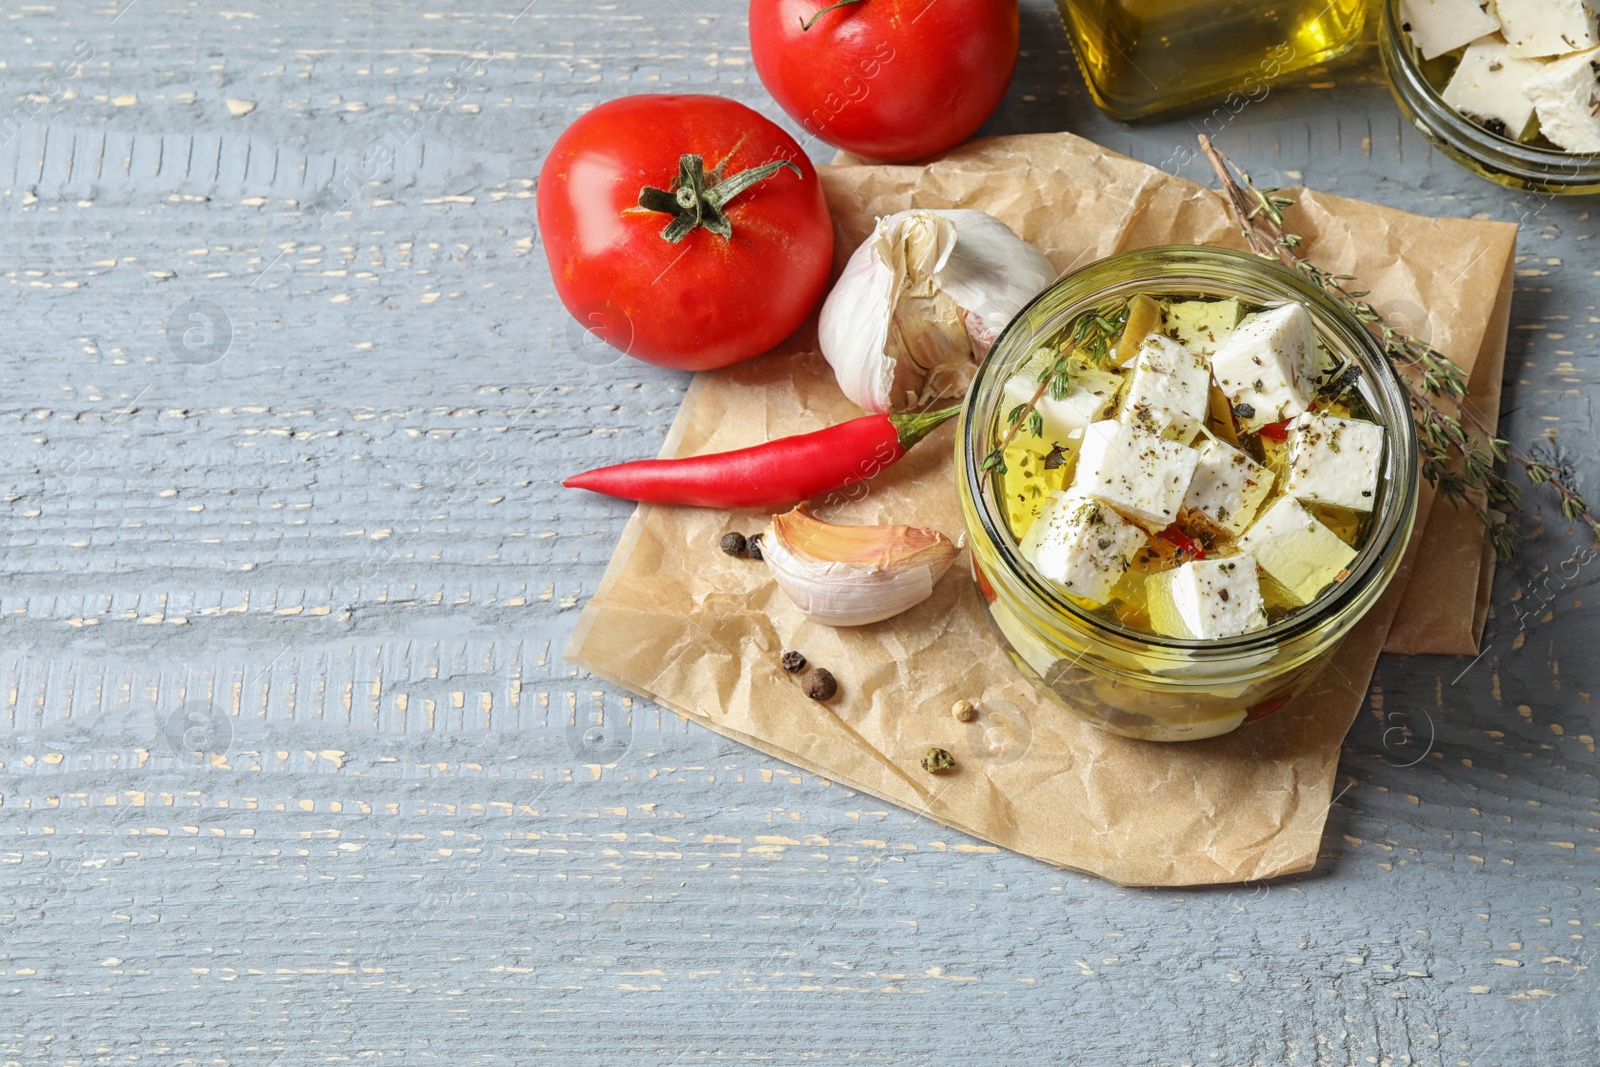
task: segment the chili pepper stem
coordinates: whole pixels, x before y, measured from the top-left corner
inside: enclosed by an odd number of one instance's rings
[[[908,450],[923,439],[934,429],[961,411],[961,404],[948,407],[919,413],[890,414],[886,416],[895,428],[899,443],[904,450]]]

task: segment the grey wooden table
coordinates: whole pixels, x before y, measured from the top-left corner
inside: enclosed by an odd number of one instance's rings
[[[754,77],[738,0],[377,2],[98,0],[0,7],[0,302],[8,328],[0,390],[6,542],[0,604],[0,1064],[665,1064],[716,1061],[1162,1065],[1594,1065],[1600,911],[1594,569],[1560,566],[1577,544],[1530,518],[1521,562],[1501,569],[1482,659],[1384,658],[1341,763],[1343,781],[1315,872],[1271,884],[1202,891],[1126,891],[992,848],[729,743],[562,664],[559,652],[609,556],[629,508],[557,487],[561,473],[657,449],[688,378],[629,361],[603,367],[555,302],[534,224],[533,181],[544,150],[574,116],[616,94],[667,89],[724,93],[784,121]],[[1512,440],[1556,459],[1597,495],[1592,399],[1600,393],[1594,204],[1510,193],[1456,170],[1402,123],[1378,76],[1359,65],[1279,88],[1210,132],[1263,182],[1305,184],[1423,212],[1523,221],[1505,416]],[[1070,129],[1157,165],[1190,142],[1199,118],[1126,129],[1096,114],[1050,7],[1027,0],[1021,71],[986,133]]]

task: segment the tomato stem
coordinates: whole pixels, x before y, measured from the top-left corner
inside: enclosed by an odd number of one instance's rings
[[[638,202],[639,207],[671,215],[673,220],[660,232],[662,237],[675,245],[700,225],[728,240],[732,235],[732,226],[722,209],[730,201],[742,192],[787,167],[798,177],[803,177],[801,170],[790,160],[779,160],[742,171],[724,179],[718,169],[706,174],[702,157],[696,154],[685,154],[680,157],[680,169],[672,192],[648,186],[641,189]]]
[[[863,0],[839,0],[827,7],[820,10],[814,14],[810,20],[800,20],[802,31],[807,31],[825,14],[848,5],[863,2]]]

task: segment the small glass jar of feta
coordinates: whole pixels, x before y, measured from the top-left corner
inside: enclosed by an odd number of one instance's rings
[[[1444,90],[1454,52],[1427,59],[1407,31],[1402,0],[1382,0],[1378,47],[1390,88],[1403,113],[1445,155],[1467,169],[1497,184],[1553,195],[1580,195],[1600,193],[1600,154],[1566,152],[1543,143],[1531,144],[1498,134],[1445,101]]]
[[[1279,708],[1314,679],[1346,634],[1376,602],[1400,564],[1414,521],[1418,488],[1417,442],[1404,391],[1375,339],[1352,314],[1302,277],[1256,256],[1205,246],[1161,246],[1106,258],[1070,274],[1039,295],[1008,325],[977,372],[961,416],[957,439],[957,488],[971,550],[971,566],[994,633],[1022,674],[1053,701],[1085,719],[1120,735],[1159,741],[1193,740],[1219,735]],[[1328,354],[1360,369],[1355,386],[1386,440],[1368,528],[1343,576],[1304,607],[1253,632],[1212,639],[1178,639],[1123,625],[1047,580],[1026,557],[1010,522],[1003,479],[986,467],[1014,401],[1005,388],[1018,372],[1087,312],[1138,294],[1186,300],[1230,300],[1262,309],[1296,302],[1307,310],[1317,338]]]

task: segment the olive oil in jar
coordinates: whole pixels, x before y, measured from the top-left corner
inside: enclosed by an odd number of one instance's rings
[[[1221,116],[1225,119],[1249,101],[1264,98],[1273,83],[1291,72],[1326,61],[1348,51],[1361,37],[1371,0],[1057,0],[1091,93],[1101,108],[1119,120],[1141,118],[1222,97]]]

